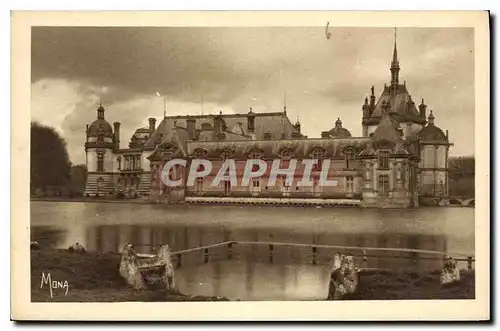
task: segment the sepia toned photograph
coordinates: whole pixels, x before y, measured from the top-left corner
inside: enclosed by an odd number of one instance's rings
[[[175,302],[184,314],[164,319],[189,319],[189,303],[202,302],[213,311],[202,318],[217,320],[219,303],[255,305],[247,319],[260,316],[255,310],[269,303],[294,307],[301,318],[300,303],[348,305],[361,303],[423,306],[461,304],[452,312],[467,318],[466,307],[479,302],[484,314],[476,318],[489,318],[489,197],[489,149],[483,142],[489,143],[489,37],[487,12],[460,18],[458,13],[419,13],[404,24],[383,20],[383,14],[368,13],[364,24],[348,24],[350,16],[344,21],[334,19],[343,13],[308,13],[301,24],[278,12],[272,17],[285,19],[284,24],[272,23],[271,15],[253,16],[238,24],[238,14],[221,14],[220,24],[214,24],[215,12],[206,25],[180,12],[153,25],[115,24],[95,24],[73,25],[63,20],[62,24],[25,24],[22,60],[30,61],[19,76],[28,79],[16,93],[23,99],[25,116],[17,120],[26,137],[25,161],[13,154],[13,162],[25,162],[22,182],[23,205],[15,208],[27,219],[12,233],[14,258],[27,282],[18,297],[57,315],[54,303],[97,303],[101,304],[138,303],[158,304]],[[357,311],[357,319],[384,318],[375,309],[372,313]],[[456,17],[459,24],[431,24],[441,16]],[[128,316],[121,317],[148,320],[140,311]],[[335,315],[318,315],[318,319],[335,319]],[[177,24],[183,17],[194,25]],[[74,313],[74,319],[91,318]]]

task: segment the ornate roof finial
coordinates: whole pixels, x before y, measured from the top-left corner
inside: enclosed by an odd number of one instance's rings
[[[342,122],[339,117],[335,123],[335,127],[337,128],[341,128],[342,126]]]
[[[434,125],[435,116],[433,115],[433,111],[431,110],[429,115],[428,117],[428,121],[429,125]]]
[[[105,110],[103,106],[102,105],[102,101],[101,99],[100,104],[97,110],[97,118],[100,119],[104,119],[104,112]]]
[[[399,70],[400,70],[397,52],[397,44],[396,40],[397,36],[396,32],[396,28],[394,28],[394,41],[393,58],[392,60],[390,69],[391,73],[391,86],[397,86],[399,83]]]
[[[374,87],[373,85],[371,88],[371,96],[375,96]]]

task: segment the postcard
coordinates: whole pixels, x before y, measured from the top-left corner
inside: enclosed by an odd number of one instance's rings
[[[490,147],[490,64],[489,13],[476,11],[338,12],[334,11],[296,12],[160,12],[21,12],[12,12],[12,229],[11,316],[13,320],[241,321],[262,320],[305,321],[490,320]]]

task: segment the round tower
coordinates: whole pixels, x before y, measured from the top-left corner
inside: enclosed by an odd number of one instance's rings
[[[104,196],[112,194],[114,189],[112,173],[113,171],[113,151],[116,146],[116,139],[111,125],[105,119],[105,110],[101,103],[97,110],[97,119],[89,125],[87,125],[86,132],[86,141],[85,145],[86,159],[86,164],[88,171],[88,176],[86,186],[85,194],[91,196]]]

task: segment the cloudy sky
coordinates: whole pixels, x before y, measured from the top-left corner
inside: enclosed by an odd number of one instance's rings
[[[321,132],[332,128],[337,117],[341,118],[344,126],[355,136],[361,136],[361,107],[373,84],[377,98],[384,84],[390,82],[390,67],[395,31],[391,28],[329,28],[331,39],[325,38],[325,27],[239,28],[128,28],[36,27],[32,31],[32,119],[54,127],[66,138],[72,163],[84,163],[85,126],[96,118],[96,109],[101,99],[106,109],[105,117],[110,122],[122,122],[121,147],[126,148],[135,128],[147,126],[147,117],[163,118],[163,99],[157,96],[156,91],[168,96],[168,115],[187,114],[200,114],[202,97],[204,113],[246,113],[251,105],[256,112],[282,111],[286,90],[288,115],[293,122],[299,117],[303,133],[311,137],[319,137]],[[397,41],[400,64],[400,81],[405,80],[413,99],[420,102],[421,97],[436,116],[436,124],[448,132],[454,145],[450,155],[474,155],[474,54],[473,29],[457,28],[398,28]]]

